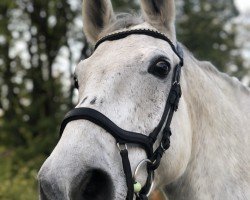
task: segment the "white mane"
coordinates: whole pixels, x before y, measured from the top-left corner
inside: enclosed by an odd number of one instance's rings
[[[232,86],[235,90],[240,90],[248,95],[249,95],[250,91],[250,88],[246,86],[236,77],[229,76],[227,73],[220,72],[211,62],[203,61],[198,61],[197,59],[197,61],[200,67],[203,68],[209,72],[207,73],[211,73],[217,76],[221,77],[221,79],[223,79],[228,82],[228,84]]]

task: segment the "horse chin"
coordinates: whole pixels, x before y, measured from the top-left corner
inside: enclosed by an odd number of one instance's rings
[[[80,187],[75,188],[72,192],[71,199],[80,200],[112,200],[113,198],[113,192],[112,194],[113,188],[113,184],[109,175],[105,172],[101,170],[97,169],[94,169],[87,171],[80,185]]]

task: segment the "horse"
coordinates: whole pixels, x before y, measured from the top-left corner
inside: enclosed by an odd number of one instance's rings
[[[83,17],[84,31],[88,40],[92,45],[96,44],[96,49],[90,57],[80,62],[75,70],[76,78],[79,94],[79,103],[65,118],[61,127],[61,138],[52,153],[42,166],[38,174],[40,200],[48,199],[101,200],[147,199],[152,191],[160,190],[165,192],[165,199],[186,200],[210,200],[235,199],[246,200],[250,198],[250,89],[242,85],[238,80],[218,71],[210,62],[197,60],[183,45],[177,42],[175,26],[175,0],[141,0],[142,17],[128,14],[115,14],[110,0],[97,0],[93,1],[83,0]]]

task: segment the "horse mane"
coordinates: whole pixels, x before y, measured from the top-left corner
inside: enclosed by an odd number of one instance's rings
[[[237,77],[233,77],[225,73],[218,70],[211,62],[207,61],[201,61],[195,58],[191,52],[185,47],[184,46],[185,52],[186,53],[187,53],[193,61],[194,62],[202,69],[205,73],[212,74],[224,80],[230,85],[234,88],[237,89],[241,90],[241,91],[250,95],[250,88],[244,85],[243,84]]]
[[[244,85],[243,84],[238,78],[233,76],[233,77],[225,73],[219,71],[212,63],[204,61],[200,61],[200,66],[209,72],[219,76],[220,77],[225,80],[231,85],[236,88],[238,88],[244,92],[248,92],[246,93],[250,94],[250,88]]]

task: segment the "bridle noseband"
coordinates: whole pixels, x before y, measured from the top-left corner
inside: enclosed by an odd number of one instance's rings
[[[161,33],[156,31],[145,29],[138,29],[134,30],[129,30],[118,32],[105,36],[96,43],[95,50],[102,42],[117,40],[121,39],[133,34],[145,35],[166,41],[171,47],[174,52],[179,58],[180,62],[175,66],[172,79],[172,84],[166,103],[162,117],[159,123],[153,131],[148,136],[138,133],[127,131],[120,128],[107,117],[96,110],[89,108],[75,108],[67,113],[61,125],[60,134],[62,134],[67,124],[72,121],[82,119],[87,120],[101,127],[115,138],[120,152],[128,190],[126,200],[133,200],[134,194],[135,194],[137,200],[147,200],[151,189],[155,170],[159,167],[161,159],[164,153],[170,146],[170,141],[171,131],[170,126],[174,112],[177,111],[179,102],[181,95],[180,79],[181,69],[183,65],[183,51],[179,45],[175,46],[168,37]],[[127,145],[128,143],[137,144],[145,150],[148,158],[139,163],[136,172],[141,167],[143,163],[147,162],[147,171],[148,175],[146,183],[142,189],[140,188],[140,184],[135,181],[133,177],[129,159]],[[162,131],[162,137],[159,145],[154,151],[153,147],[158,137]]]

